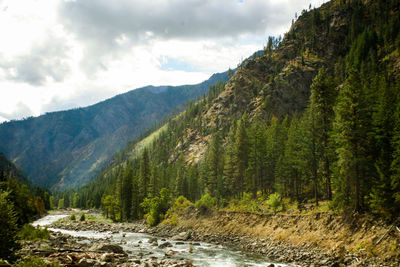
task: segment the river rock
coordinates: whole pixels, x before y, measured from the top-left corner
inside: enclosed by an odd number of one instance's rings
[[[92,251],[100,251],[116,253],[121,254],[126,254],[121,246],[114,244],[95,244],[89,249]]]
[[[109,253],[105,253],[101,255],[100,260],[104,262],[110,262],[114,260],[115,256],[113,254]]]
[[[148,239],[148,243],[152,244],[153,245],[158,245],[158,243],[157,238],[153,237],[152,237]]]
[[[169,242],[165,242],[161,244],[157,247],[160,248],[172,247],[172,244]]]
[[[92,259],[83,258],[78,262],[77,266],[82,267],[87,267],[94,266],[96,263],[96,261]]]
[[[171,239],[177,241],[187,241],[190,237],[190,232],[183,232],[179,233],[179,234],[172,237]]]

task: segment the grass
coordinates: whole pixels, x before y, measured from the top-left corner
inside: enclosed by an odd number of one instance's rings
[[[30,224],[25,224],[21,229],[18,234],[18,238],[19,237],[24,240],[31,240],[44,239],[48,239],[50,234],[47,228],[40,228],[38,225],[36,228]]]
[[[106,218],[101,214],[95,213],[97,214],[92,213],[89,213],[85,214],[85,221],[93,222],[106,223],[111,223],[114,221],[110,220],[112,219]]]
[[[142,140],[138,143],[136,144],[131,154],[130,158],[133,158],[137,156],[144,148],[148,146],[153,142],[155,138],[159,136],[159,134],[167,129],[167,124],[166,124],[160,128],[156,131],[151,134],[147,137]]]
[[[13,266],[16,267],[57,267],[61,266],[57,263],[49,263],[51,264],[46,263],[43,259],[35,257],[29,256],[23,258],[18,260]]]

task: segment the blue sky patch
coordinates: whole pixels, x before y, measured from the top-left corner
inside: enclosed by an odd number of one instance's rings
[[[198,71],[195,67],[186,62],[173,58],[169,57],[165,57],[165,59],[163,59],[167,62],[161,65],[161,70],[167,70],[165,71],[172,70],[179,70],[189,72],[194,72]]]

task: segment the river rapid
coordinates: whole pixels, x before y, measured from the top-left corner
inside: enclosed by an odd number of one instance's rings
[[[68,230],[50,227],[48,230],[60,233],[63,235],[78,239],[78,242],[87,245],[92,245],[100,242],[105,243],[116,244],[122,247],[127,254],[129,258],[136,259],[145,259],[143,258],[158,259],[167,257],[178,261],[181,260],[191,261],[194,266],[214,266],[218,267],[239,266],[296,266],[278,263],[272,263],[258,255],[254,255],[220,245],[216,245],[204,242],[180,241],[159,237],[144,233],[138,233],[119,231],[90,231]],[[48,215],[34,222],[34,226],[48,227],[53,223],[70,215],[60,214],[58,215]]]

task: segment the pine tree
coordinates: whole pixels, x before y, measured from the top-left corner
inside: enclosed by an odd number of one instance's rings
[[[243,196],[244,188],[245,173],[248,166],[248,154],[249,148],[247,131],[248,125],[248,120],[246,112],[238,122],[237,127],[235,139],[235,159],[234,161],[237,166],[236,171],[234,175],[235,179],[235,183],[239,189],[239,193],[241,197]]]
[[[237,185],[235,177],[236,169],[237,166],[234,161],[235,161],[235,142],[234,144],[235,136],[235,128],[236,128],[235,124],[233,124],[230,129],[229,133],[228,134],[226,151],[225,156],[223,175],[225,180],[227,184],[227,188],[232,196],[237,197],[239,196],[239,189]]]
[[[249,146],[250,150],[249,154],[248,167],[246,176],[246,180],[247,190],[251,192],[254,199],[255,197],[256,199],[258,190],[264,189],[265,187],[264,182],[265,184],[264,178],[266,174],[266,162],[265,158],[266,152],[266,142],[264,132],[265,132],[260,122],[256,121],[258,122],[253,123],[250,129],[249,134]]]
[[[124,171],[122,181],[122,197],[121,195],[122,203],[122,219],[126,221],[130,219],[131,218],[132,200],[132,185],[133,171],[130,166],[127,166],[125,170]]]
[[[205,165],[205,179],[204,179],[207,191],[211,196],[216,197],[220,197],[223,195],[224,191],[222,180],[223,179],[224,161],[224,153],[222,147],[222,141],[219,132],[215,132],[213,136],[208,149],[207,154]]]
[[[400,103],[398,103],[395,115],[395,130],[392,141],[393,150],[394,150],[393,156],[393,160],[391,164],[391,169],[392,173],[391,178],[391,187],[392,197],[394,201],[392,205],[394,209],[394,214],[399,214],[400,210]]]
[[[368,105],[365,94],[358,71],[352,69],[349,74],[344,86],[340,91],[335,110],[334,134],[338,147],[336,151],[338,155],[339,178],[338,182],[343,184],[337,185],[337,193],[335,197],[338,202],[347,201],[351,200],[355,211],[361,211],[362,205],[365,192],[363,191],[366,178],[365,175],[365,168],[367,161],[365,151],[368,141],[368,131],[370,122]],[[343,203],[347,205],[350,203]]]
[[[396,210],[395,200],[393,196],[394,192],[392,188],[391,179],[393,172],[391,166],[393,162],[395,154],[395,142],[393,142],[395,134],[396,110],[397,98],[395,86],[390,86],[386,81],[385,77],[381,76],[376,78],[372,84],[377,102],[373,118],[374,133],[373,134],[373,141],[371,141],[375,146],[373,153],[371,153],[374,157],[376,171],[375,178],[371,183],[370,205],[373,212],[382,215],[387,218],[391,218]]]
[[[151,174],[150,167],[149,152],[147,148],[145,148],[143,152],[142,157],[140,164],[139,171],[138,189],[139,191],[139,200],[142,201],[147,197],[148,191],[148,185],[150,180]]]
[[[12,202],[7,201],[8,192],[3,192],[5,191],[0,190],[0,241],[1,239],[0,246],[0,259],[11,260],[15,259],[15,253],[19,247],[17,240],[17,230],[18,232],[17,223],[17,218]]]
[[[284,180],[280,182],[282,183],[284,189],[282,193],[289,195],[292,200],[299,200],[300,191],[301,187],[301,172],[304,166],[302,164],[301,149],[301,138],[299,128],[299,124],[298,119],[296,113],[291,121],[287,136],[287,141],[285,145],[285,150],[283,155],[283,159],[284,165],[282,169],[283,173],[282,176]]]
[[[321,68],[317,76],[313,80],[311,87],[311,101],[310,106],[312,114],[315,120],[313,130],[315,130],[314,136],[316,137],[316,144],[319,158],[322,162],[322,171],[321,169],[322,176],[325,181],[326,194],[329,200],[332,200],[331,179],[331,170],[330,163],[332,159],[332,147],[330,139],[330,133],[332,129],[332,122],[334,115],[333,107],[334,107],[336,97],[335,84],[333,78],[328,73],[326,68]]]

